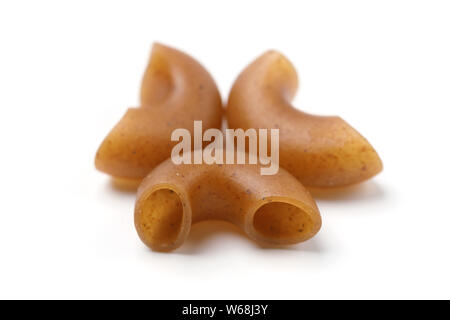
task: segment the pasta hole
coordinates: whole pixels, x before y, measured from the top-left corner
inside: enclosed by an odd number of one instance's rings
[[[292,239],[296,239],[305,234],[309,233],[313,226],[313,221],[306,212],[294,205],[282,202],[269,202],[260,207],[256,212],[254,216],[254,227],[257,232],[266,237],[274,238],[283,240]]]
[[[159,189],[150,194],[144,203],[141,223],[144,233],[152,243],[157,243],[161,246],[169,246],[173,244],[177,238],[180,231],[183,215],[183,208],[181,199],[173,190],[167,189]]]

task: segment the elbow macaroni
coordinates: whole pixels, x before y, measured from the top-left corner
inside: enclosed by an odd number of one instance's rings
[[[260,165],[240,164],[231,165],[207,164],[175,165],[169,158],[152,171],[143,181],[138,190],[135,208],[135,227],[142,241],[150,248],[157,251],[168,251],[177,248],[186,240],[192,224],[206,220],[221,220],[230,222],[240,227],[251,238],[262,244],[269,245],[281,245],[298,243],[307,240],[317,233],[321,225],[321,218],[314,200],[300,182],[282,168],[274,175],[260,175]]]
[[[139,184],[134,214],[135,226],[140,239],[150,248],[156,251],[171,251],[181,246],[188,236],[192,224],[207,220],[223,220],[237,225],[252,239],[263,245],[284,245],[298,243],[312,238],[321,228],[321,216],[314,200],[302,184],[308,187],[337,187],[349,185],[368,179],[382,170],[382,163],[376,152],[367,140],[341,118],[317,116],[298,111],[290,104],[298,85],[297,73],[291,63],[279,52],[269,51],[250,64],[239,76],[231,89],[226,110],[228,128],[224,134],[220,130],[223,113],[221,97],[212,77],[198,62],[181,52],[156,43],[142,81],[139,108],[130,108],[101,144],[97,152],[95,162],[97,169],[111,175],[120,187],[133,188]]]
[[[280,166],[290,172],[306,186],[320,188],[345,186],[361,182],[373,176],[382,170],[382,163],[377,153],[367,140],[341,118],[335,117],[316,116],[299,111],[292,106],[291,101],[297,89],[298,81],[296,72],[292,64],[281,54],[275,51],[268,51],[253,62],[241,73],[231,89],[226,110],[227,121],[229,128],[280,128]]]
[[[100,146],[96,155],[95,162],[97,169],[122,180],[141,180],[157,165],[169,157],[172,148],[176,143],[171,141],[171,132],[177,128],[185,128],[193,133],[193,120],[201,120],[205,128],[220,128],[222,121],[223,112],[221,98],[213,79],[205,69],[196,61],[182,52],[156,43],[153,48],[149,64],[144,75],[141,88],[141,107],[129,109],[120,121],[111,131]]]

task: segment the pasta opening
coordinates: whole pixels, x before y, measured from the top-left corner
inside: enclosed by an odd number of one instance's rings
[[[180,232],[183,216],[183,207],[182,202],[178,194],[172,190],[166,188],[164,189],[158,189],[149,195],[143,204],[141,226],[142,226],[145,237],[152,243],[158,244],[161,248],[166,247],[171,247],[177,239]]]
[[[294,205],[288,203],[275,201],[273,202],[269,202],[261,206],[255,213],[253,222],[255,230],[263,236],[265,237],[283,240],[297,239],[309,233],[313,227],[313,222],[309,215],[305,211]]]

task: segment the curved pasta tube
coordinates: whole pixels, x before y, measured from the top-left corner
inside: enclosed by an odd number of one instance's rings
[[[209,164],[174,165],[169,158],[153,170],[143,181],[138,190],[135,208],[135,226],[141,240],[150,248],[157,251],[168,251],[179,247],[187,238],[192,224],[204,220],[222,220],[230,222],[242,228],[249,237],[263,244],[292,244],[304,241],[315,235],[321,227],[321,217],[314,200],[298,180],[281,168],[276,175],[266,176],[260,175],[260,165],[240,164],[227,165]]]
[[[280,128],[280,166],[287,170],[308,187],[336,187],[354,184],[370,178],[382,170],[382,163],[377,153],[367,140],[341,118],[337,117],[311,115],[300,111],[294,108],[291,103],[297,89],[298,81],[296,72],[293,66],[282,54],[275,51],[268,51],[253,62],[238,77],[231,90],[226,110],[227,121],[230,128]]]
[[[179,51],[160,44],[154,44],[151,57],[143,78],[141,89],[141,107],[129,109],[120,121],[107,136],[97,151],[95,162],[97,169],[122,180],[141,180],[158,164],[170,156],[172,147],[178,142],[171,142],[171,132],[178,128],[187,128],[192,134],[194,120],[202,120],[204,129],[221,127],[223,111],[221,97],[214,81],[208,72],[194,59]]]

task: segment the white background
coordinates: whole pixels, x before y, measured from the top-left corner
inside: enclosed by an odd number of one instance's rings
[[[449,114],[450,102],[450,5],[448,1],[179,1],[7,1],[0,1],[0,298],[221,298],[225,299],[376,298],[450,298]],[[225,101],[235,76],[255,57],[272,48],[282,52],[295,64],[301,79],[301,89],[295,101],[297,107],[310,113],[341,116],[365,135],[378,151],[385,165],[384,171],[371,181],[345,191],[316,194],[323,219],[323,227],[318,235],[308,242],[284,249],[261,249],[233,226],[218,222],[197,225],[182,248],[170,254],[153,253],[139,241],[133,225],[134,194],[121,192],[113,188],[108,177],[94,169],[94,155],[100,142],[129,106],[137,106],[140,81],[154,40],[177,47],[198,59],[214,75]]]

